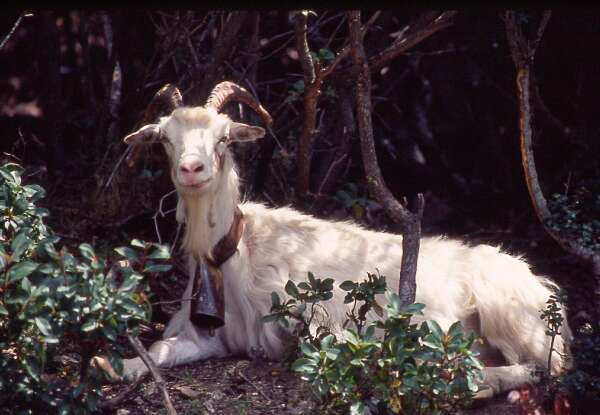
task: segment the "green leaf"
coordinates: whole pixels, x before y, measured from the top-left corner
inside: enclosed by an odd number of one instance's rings
[[[132,246],[144,249],[146,248],[146,244],[144,242],[137,239],[133,239],[130,243]]]
[[[464,331],[462,325],[460,321],[457,321],[451,325],[448,331],[448,335],[452,338],[461,336],[460,337],[464,336]]]
[[[10,283],[18,281],[25,277],[29,275],[36,269],[38,265],[34,262],[30,261],[24,261],[13,266],[9,269],[8,274],[8,282]]]
[[[295,361],[294,362],[291,367],[294,371],[302,373],[313,373],[317,371],[317,365],[316,365],[314,360],[306,358],[300,358]]]
[[[146,273],[157,273],[170,271],[173,267],[169,264],[149,264],[144,268],[143,272]]]
[[[292,297],[297,299],[299,295],[299,292],[295,284],[292,280],[288,280],[288,281],[285,286],[285,289],[286,293]]]
[[[280,315],[278,314],[270,314],[262,317],[261,320],[262,323],[266,323],[276,321],[280,319]]]
[[[330,334],[321,339],[320,343],[321,349],[329,349],[332,345],[335,340],[336,339],[334,335]]]
[[[442,340],[444,336],[444,332],[443,331],[437,322],[433,320],[428,320],[426,323],[431,333],[435,339],[440,341]]]
[[[356,402],[351,405],[350,410],[350,415],[363,415],[367,414],[367,408],[364,403],[361,400],[360,402]]]
[[[278,293],[273,291],[271,294],[272,307],[278,307],[281,305],[281,301],[279,296]]]
[[[122,284],[119,289],[119,292],[129,292],[134,290],[138,284],[138,283],[142,278],[142,276],[138,274],[134,273],[131,273],[125,280]]]
[[[155,247],[154,251],[149,255],[148,254],[148,258],[153,259],[169,259],[171,258],[169,246],[156,244]]]
[[[139,257],[136,251],[129,247],[119,247],[114,249],[118,254],[122,256],[135,262],[139,262]]]
[[[300,343],[300,348],[302,352],[303,353],[308,356],[312,356],[317,355],[318,357],[318,351],[316,347],[309,343]]]
[[[84,332],[89,332],[94,330],[99,327],[99,323],[97,321],[93,320],[89,320],[81,326],[81,330]]]
[[[17,234],[11,245],[12,252],[11,261],[14,262],[18,262],[21,256],[30,246],[32,242],[31,240],[23,230]]]
[[[339,285],[339,288],[345,291],[351,291],[356,288],[358,284],[352,281],[348,280],[343,282]]]
[[[95,258],[95,254],[93,249],[92,246],[86,243],[83,243],[79,245],[79,250],[82,256],[87,259],[89,260],[93,260]]]
[[[46,318],[42,317],[36,317],[34,320],[36,325],[40,331],[40,332],[46,336],[52,336],[52,327],[48,320]]]

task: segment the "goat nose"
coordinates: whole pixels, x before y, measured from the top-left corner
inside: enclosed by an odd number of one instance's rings
[[[204,170],[204,164],[202,163],[198,160],[192,160],[190,161],[184,162],[180,163],[180,164],[179,168],[181,172],[187,174],[194,173],[198,173]]]

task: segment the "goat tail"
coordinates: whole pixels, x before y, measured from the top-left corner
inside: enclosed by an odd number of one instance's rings
[[[503,253],[497,248],[489,246],[480,246],[471,249],[472,260],[476,262],[472,269],[477,270],[471,277],[471,301],[477,310],[480,323],[480,333],[490,345],[499,349],[510,364],[532,361],[543,367],[547,367],[551,347],[553,351],[550,364],[552,374],[556,375],[571,367],[569,344],[572,336],[563,306],[561,311],[563,318],[560,336],[555,336],[553,344],[550,336],[546,334],[547,326],[545,321],[541,319],[541,313],[546,307],[548,299],[557,286],[546,278],[534,275],[525,260]]]

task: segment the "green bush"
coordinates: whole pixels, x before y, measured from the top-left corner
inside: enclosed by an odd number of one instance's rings
[[[288,282],[285,291],[291,297],[284,302],[273,292],[271,313],[263,318],[264,322],[278,322],[289,328],[293,322],[296,334],[300,335],[300,357],[293,362],[292,368],[313,385],[320,399],[321,407],[324,411],[349,411],[353,414],[371,413],[376,414],[400,413],[421,414],[437,414],[452,413],[469,403],[478,389],[477,382],[481,377],[481,365],[471,347],[477,339],[473,334],[466,336],[460,323],[454,323],[445,334],[436,321],[428,321],[419,325],[410,323],[412,316],[420,314],[425,306],[421,304],[401,305],[399,296],[386,289],[385,277],[369,274],[368,279],[360,283],[345,281],[338,287],[346,292],[344,302],[352,305],[345,322],[342,338],[337,338],[332,332],[325,307],[321,303],[328,301],[333,297],[334,280],[330,278],[322,280],[309,273],[307,282]],[[383,307],[377,302],[376,295],[384,293],[388,303]],[[369,322],[367,316],[371,311],[382,319]]]
[[[552,397],[559,393],[571,397],[576,406],[581,403],[600,401],[600,336],[589,323],[585,323],[578,331],[571,345],[571,350],[574,356],[574,368],[556,378],[549,377],[551,355],[559,352],[551,348],[548,358],[548,368],[542,374],[546,389],[545,397]],[[564,321],[561,312],[566,302],[566,294],[560,291],[550,296],[545,309],[541,311],[541,319],[545,321],[548,327],[546,333],[551,339],[553,345],[555,336],[560,336]]]
[[[104,353],[119,368],[119,337],[127,333],[135,333],[140,323],[147,320],[149,308],[142,274],[166,271],[171,267],[163,262],[169,258],[168,247],[133,240],[130,246],[115,249],[122,258],[112,264],[97,255],[89,244],[81,244],[75,254],[57,246],[58,239],[42,221],[48,212],[35,204],[44,194],[44,190],[38,185],[24,185],[21,180],[22,168],[14,163],[0,167],[0,309],[0,404],[6,413],[87,413],[95,410],[101,394],[100,377],[89,365],[90,358],[97,353]],[[76,356],[79,368],[72,370],[62,362],[65,353]]]
[[[573,239],[580,245],[595,251],[600,251],[600,183],[589,183],[590,190],[584,186],[577,187],[571,194],[553,194],[549,200],[548,205],[552,215],[547,224],[556,232],[560,232]]]

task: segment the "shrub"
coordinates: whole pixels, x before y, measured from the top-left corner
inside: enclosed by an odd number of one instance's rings
[[[380,414],[394,413],[429,414],[452,413],[469,403],[478,388],[476,382],[481,376],[482,367],[471,347],[477,339],[473,334],[466,336],[460,323],[454,323],[446,334],[435,321],[427,321],[419,325],[411,323],[411,317],[421,313],[425,306],[421,304],[401,305],[399,296],[386,289],[385,277],[371,274],[362,282],[345,281],[338,287],[346,292],[344,303],[353,305],[348,313],[341,338],[337,338],[332,332],[325,308],[321,303],[328,301],[333,297],[333,279],[318,279],[309,273],[308,282],[301,282],[297,285],[290,280],[286,286],[286,293],[291,297],[284,302],[273,292],[271,314],[264,317],[262,321],[277,321],[287,327],[293,322],[296,333],[300,335],[299,348],[301,357],[293,361],[292,368],[313,385],[320,398],[322,409],[329,411],[342,410],[357,414],[369,413]],[[388,303],[383,307],[377,302],[376,295],[384,293]],[[369,322],[367,315],[372,311],[382,319]],[[321,321],[315,320],[315,314],[322,315]]]
[[[95,410],[101,394],[100,375],[89,367],[89,360],[95,353],[104,352],[118,368],[119,337],[129,332],[135,333],[140,323],[147,320],[149,308],[142,274],[169,270],[169,265],[160,262],[169,258],[169,251],[166,247],[134,240],[129,247],[116,248],[117,253],[126,260],[112,264],[97,255],[89,244],[80,244],[76,253],[57,245],[58,239],[42,220],[49,212],[36,206],[36,201],[44,196],[44,190],[38,185],[24,185],[21,180],[22,168],[15,164],[0,166],[0,351],[0,405],[11,413],[83,413]],[[60,354],[68,350],[76,355],[79,367],[76,372],[60,362]]]
[[[577,404],[600,401],[600,336],[588,322],[578,330],[571,346],[575,359],[573,369],[556,378],[551,378],[549,374],[551,354],[558,352],[551,348],[548,358],[548,367],[542,374],[546,384],[545,399],[550,398],[558,394],[566,395],[571,397],[571,401]],[[560,291],[550,296],[545,309],[541,311],[541,319],[545,321],[548,327],[546,334],[551,337],[552,345],[554,341],[554,337],[559,336],[563,325],[563,318],[560,312],[566,302],[566,295]]]

